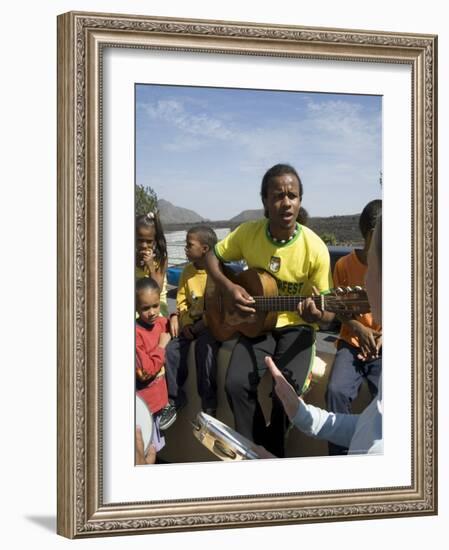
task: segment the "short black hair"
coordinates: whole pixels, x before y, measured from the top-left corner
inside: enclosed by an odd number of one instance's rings
[[[217,236],[213,228],[207,225],[200,224],[190,228],[187,232],[187,236],[195,234],[198,238],[199,242],[204,245],[206,245],[212,250],[218,241]]]
[[[294,175],[297,179],[299,184],[299,194],[300,200],[302,200],[303,192],[303,187],[302,182],[297,172],[294,167],[288,164],[276,164],[269,169],[264,175],[262,179],[261,188],[260,193],[263,200],[267,198],[269,186],[273,179],[280,176],[288,174]],[[268,213],[265,208],[264,213],[265,217],[268,217]]]
[[[380,214],[382,210],[382,200],[378,199],[369,202],[364,208],[360,216],[359,221],[359,228],[364,239],[366,239],[369,232],[374,230],[375,227]]]
[[[153,278],[149,277],[144,277],[137,280],[135,286],[136,297],[139,292],[140,292],[144,290],[152,290],[156,291],[160,294],[161,290],[158,284]]]

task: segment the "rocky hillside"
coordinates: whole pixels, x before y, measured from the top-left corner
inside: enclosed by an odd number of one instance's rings
[[[235,223],[242,223],[246,221],[254,220],[259,219],[264,217],[264,213],[263,209],[256,209],[254,210],[246,210],[241,212],[241,213],[234,217],[229,220],[230,222]]]
[[[158,199],[158,207],[160,215],[161,221],[164,224],[193,223],[197,223],[206,220],[204,218],[192,210],[176,206],[169,202],[163,199]]]

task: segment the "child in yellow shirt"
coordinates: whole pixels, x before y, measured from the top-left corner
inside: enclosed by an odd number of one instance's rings
[[[136,280],[146,277],[151,277],[156,281],[161,290],[160,296],[161,314],[168,318],[167,293],[167,285],[166,272],[168,260],[167,259],[167,245],[158,211],[156,208],[154,211],[147,214],[136,217],[136,245],[135,262],[136,260],[135,274]],[[172,335],[177,335],[171,330]]]
[[[216,387],[216,358],[220,343],[215,340],[207,328],[203,320],[204,304],[204,299],[207,277],[204,260],[206,254],[213,249],[217,241],[217,236],[211,227],[204,225],[193,226],[187,233],[185,252],[190,263],[185,267],[180,278],[177,295],[177,305],[180,332],[179,337],[172,340],[166,348],[166,377],[170,402],[178,409],[185,405],[186,397],[182,387],[188,377],[187,360],[190,344],[195,340],[195,358],[197,373],[197,388],[201,399],[203,411],[215,417],[217,408]]]

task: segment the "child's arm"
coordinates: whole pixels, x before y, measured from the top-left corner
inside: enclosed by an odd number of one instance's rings
[[[360,322],[354,315],[336,315],[341,322],[341,323],[349,327],[357,338],[359,343],[362,355],[366,358],[373,358],[378,357],[378,353],[381,346],[381,332],[376,331]],[[343,258],[336,262],[333,277],[335,286],[346,286],[347,282],[350,278],[349,271],[345,272]]]
[[[140,267],[144,270],[145,274],[155,280],[158,284],[161,290],[163,286],[165,274],[167,269],[167,259],[163,260],[165,261],[159,266],[155,258],[155,254],[153,250],[149,249],[140,253],[140,263],[139,267]]]
[[[169,327],[172,338],[174,338],[178,337],[179,333],[179,324],[178,313],[176,312],[177,313],[172,313],[169,317],[169,323],[170,327]]]
[[[271,357],[266,357],[265,362],[274,380],[274,389],[282,404],[287,415],[293,424],[299,429],[308,435],[330,441],[336,444],[348,447],[355,432],[358,419],[357,415],[350,414],[332,413],[305,403],[302,398],[298,397],[295,390],[289,383],[278,369]]]
[[[136,370],[141,369],[143,376],[149,379],[157,375],[163,366],[165,361],[165,348],[170,339],[170,335],[166,333],[162,333],[158,342],[152,350],[148,351],[141,335],[136,331]]]
[[[167,260],[166,260],[160,265],[156,267],[158,268],[153,267],[153,268],[150,272],[150,277],[154,279],[158,284],[160,289],[162,290],[164,282],[165,275],[167,268]]]
[[[350,326],[357,338],[360,346],[361,354],[361,358],[368,359],[372,359],[378,357],[382,342],[382,333],[364,325],[356,320],[351,320],[341,321]]]
[[[183,271],[180,278],[178,286],[177,297],[177,310],[179,314],[179,322],[181,329],[193,324],[193,320],[190,316],[190,306],[189,302],[187,298],[187,290],[188,292],[186,277],[186,270],[188,269],[188,265]]]
[[[183,272],[180,279],[177,295],[177,308],[179,315],[180,326],[181,328],[180,332],[183,337],[189,340],[194,340],[203,329],[204,322],[202,320],[198,320],[198,313],[203,310],[203,300],[198,302],[199,305],[192,304],[188,299],[188,295],[191,295],[193,300],[193,294],[187,284],[188,277],[188,266]]]

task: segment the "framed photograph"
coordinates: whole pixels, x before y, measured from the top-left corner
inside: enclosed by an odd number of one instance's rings
[[[58,533],[71,538],[95,536],[437,514],[436,367],[437,347],[436,277],[437,36],[426,35],[71,12],[58,17]],[[382,198],[383,396],[382,453],[335,456],[309,451],[307,446],[280,459],[221,461],[210,455],[188,455],[189,440],[198,445],[191,428],[178,424],[175,440],[179,459],[140,466],[135,462],[135,252],[136,187],[157,195],[160,213],[163,200],[178,207],[171,227],[166,218],[164,227],[172,261],[177,247],[182,251],[186,228],[174,224],[182,208],[203,215],[198,221],[229,231],[228,222],[240,213],[260,208],[260,182],[265,170],[278,163],[294,164],[304,182],[303,204],[311,219],[359,213],[370,200]]]

